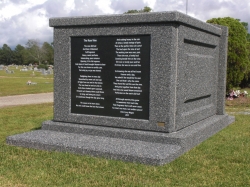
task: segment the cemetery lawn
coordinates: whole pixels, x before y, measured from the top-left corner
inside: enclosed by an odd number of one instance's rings
[[[8,68],[10,69],[8,70],[13,70],[14,72],[13,74],[9,74],[4,71],[6,70],[0,70],[0,97],[3,96],[17,95],[28,94],[42,93],[53,92],[53,81],[54,83],[53,75],[42,75],[41,71],[40,73],[35,71],[33,76],[33,71],[20,71],[21,67],[19,65],[19,69],[17,69],[13,66]],[[34,83],[36,83],[37,84],[29,85],[25,84],[29,81],[29,80]]]
[[[152,187],[179,186],[183,187],[198,186],[222,186],[220,187],[250,186],[250,115],[235,114],[236,118],[235,122],[215,135],[211,137],[196,147],[192,149],[171,163],[160,166],[151,166],[133,163],[76,155],[68,153],[42,151],[6,145],[5,141],[7,136],[32,130],[39,129],[42,122],[53,118],[53,105],[52,104],[46,104],[10,107],[0,109],[0,178],[0,186],[36,186],[85,186],[89,187],[94,186],[100,187],[113,186],[132,186],[141,187],[148,186]],[[231,111],[231,107],[236,113],[249,106],[240,107],[235,104],[235,106],[227,106],[227,111]]]

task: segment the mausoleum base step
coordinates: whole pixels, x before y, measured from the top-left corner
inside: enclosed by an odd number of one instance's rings
[[[150,163],[154,165],[160,165],[164,163],[169,162],[173,160],[181,154],[181,146],[175,145],[149,142],[134,140],[113,138],[107,137],[96,136],[92,136],[80,134],[67,133],[52,131],[43,130],[35,131],[12,136],[7,138],[7,143],[13,145],[37,149],[48,150],[53,150],[83,154],[103,157],[111,159],[115,159],[143,163]]]
[[[42,130],[38,130],[15,135],[7,137],[7,144],[23,147],[54,151],[54,150],[73,153],[107,158],[153,165],[161,165],[172,161],[182,154],[195,146],[227,126],[234,121],[234,117],[226,115],[215,115],[178,131],[174,133],[163,133],[137,130],[95,126],[49,121],[44,122],[42,126]]]

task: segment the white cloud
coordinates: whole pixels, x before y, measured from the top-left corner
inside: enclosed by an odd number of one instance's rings
[[[34,6],[42,4],[46,2],[48,0],[27,0],[30,5],[30,6]]]
[[[179,12],[185,13],[186,11],[186,1],[184,0],[174,1],[176,0],[156,0],[154,11],[181,11]]]
[[[224,2],[229,2],[233,3],[233,0],[218,0],[219,3]]]
[[[97,5],[99,9],[103,11],[104,14],[110,14],[114,13],[114,10],[110,8],[111,2],[111,0],[97,0],[95,4]]]
[[[66,0],[66,2],[64,8],[68,13],[73,10],[75,9],[75,5],[74,0]]]
[[[144,0],[144,3],[148,5],[147,6],[151,7],[150,8],[154,9],[154,8],[156,1],[157,0]]]
[[[45,2],[47,0],[35,0],[37,1],[32,0],[22,1],[20,0],[16,2],[12,0],[13,1],[7,0],[2,0],[4,1],[0,2],[2,6],[1,7],[3,8],[0,8],[0,21],[1,21],[12,18],[13,16],[18,15],[22,13],[27,11],[30,8],[34,6],[36,6]]]
[[[7,4],[6,6],[2,6],[4,7],[0,9],[0,21],[7,19],[9,19],[13,16],[19,14],[23,11],[24,8],[25,10],[25,6],[21,5],[22,6],[16,6],[15,4],[11,3]],[[7,2],[6,0],[5,2]]]
[[[137,1],[133,0],[112,0],[110,5],[113,10],[115,10],[115,13],[123,13],[128,11],[129,10],[136,10],[134,9],[138,10],[142,9],[142,8],[147,5],[142,1],[144,0],[135,0]]]
[[[126,11],[135,9],[139,10],[146,6],[148,6],[152,8],[154,12],[163,11],[171,11],[176,10],[186,14],[186,4],[187,0],[0,0],[0,48],[5,43],[14,48],[18,44],[25,45],[29,39],[38,39],[42,42],[52,42],[53,31],[48,24],[49,18],[54,17],[86,16],[93,15],[114,14],[127,12]],[[223,17],[231,17],[239,19],[244,22],[248,22],[250,27],[250,0],[241,0],[237,1],[233,0],[201,0],[203,1],[188,0],[188,15],[204,21],[212,18]]]

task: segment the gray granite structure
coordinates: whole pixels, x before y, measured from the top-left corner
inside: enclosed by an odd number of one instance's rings
[[[227,52],[227,41],[228,31],[226,27],[211,25],[198,20],[176,11],[152,13],[62,18],[50,18],[50,25],[54,30],[55,65],[54,70],[55,81],[54,94],[54,120],[43,122],[41,130],[10,136],[6,139],[8,144],[46,150],[52,150],[67,151],[79,154],[85,154],[148,164],[159,165],[169,162],[222,129],[234,121],[234,117],[228,116],[224,111]]]

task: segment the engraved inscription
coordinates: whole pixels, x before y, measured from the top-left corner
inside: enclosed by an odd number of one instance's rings
[[[139,119],[149,119],[149,92],[150,40],[150,35],[145,36],[109,36],[87,37],[71,37],[71,112],[73,113],[104,116],[132,118]]]

